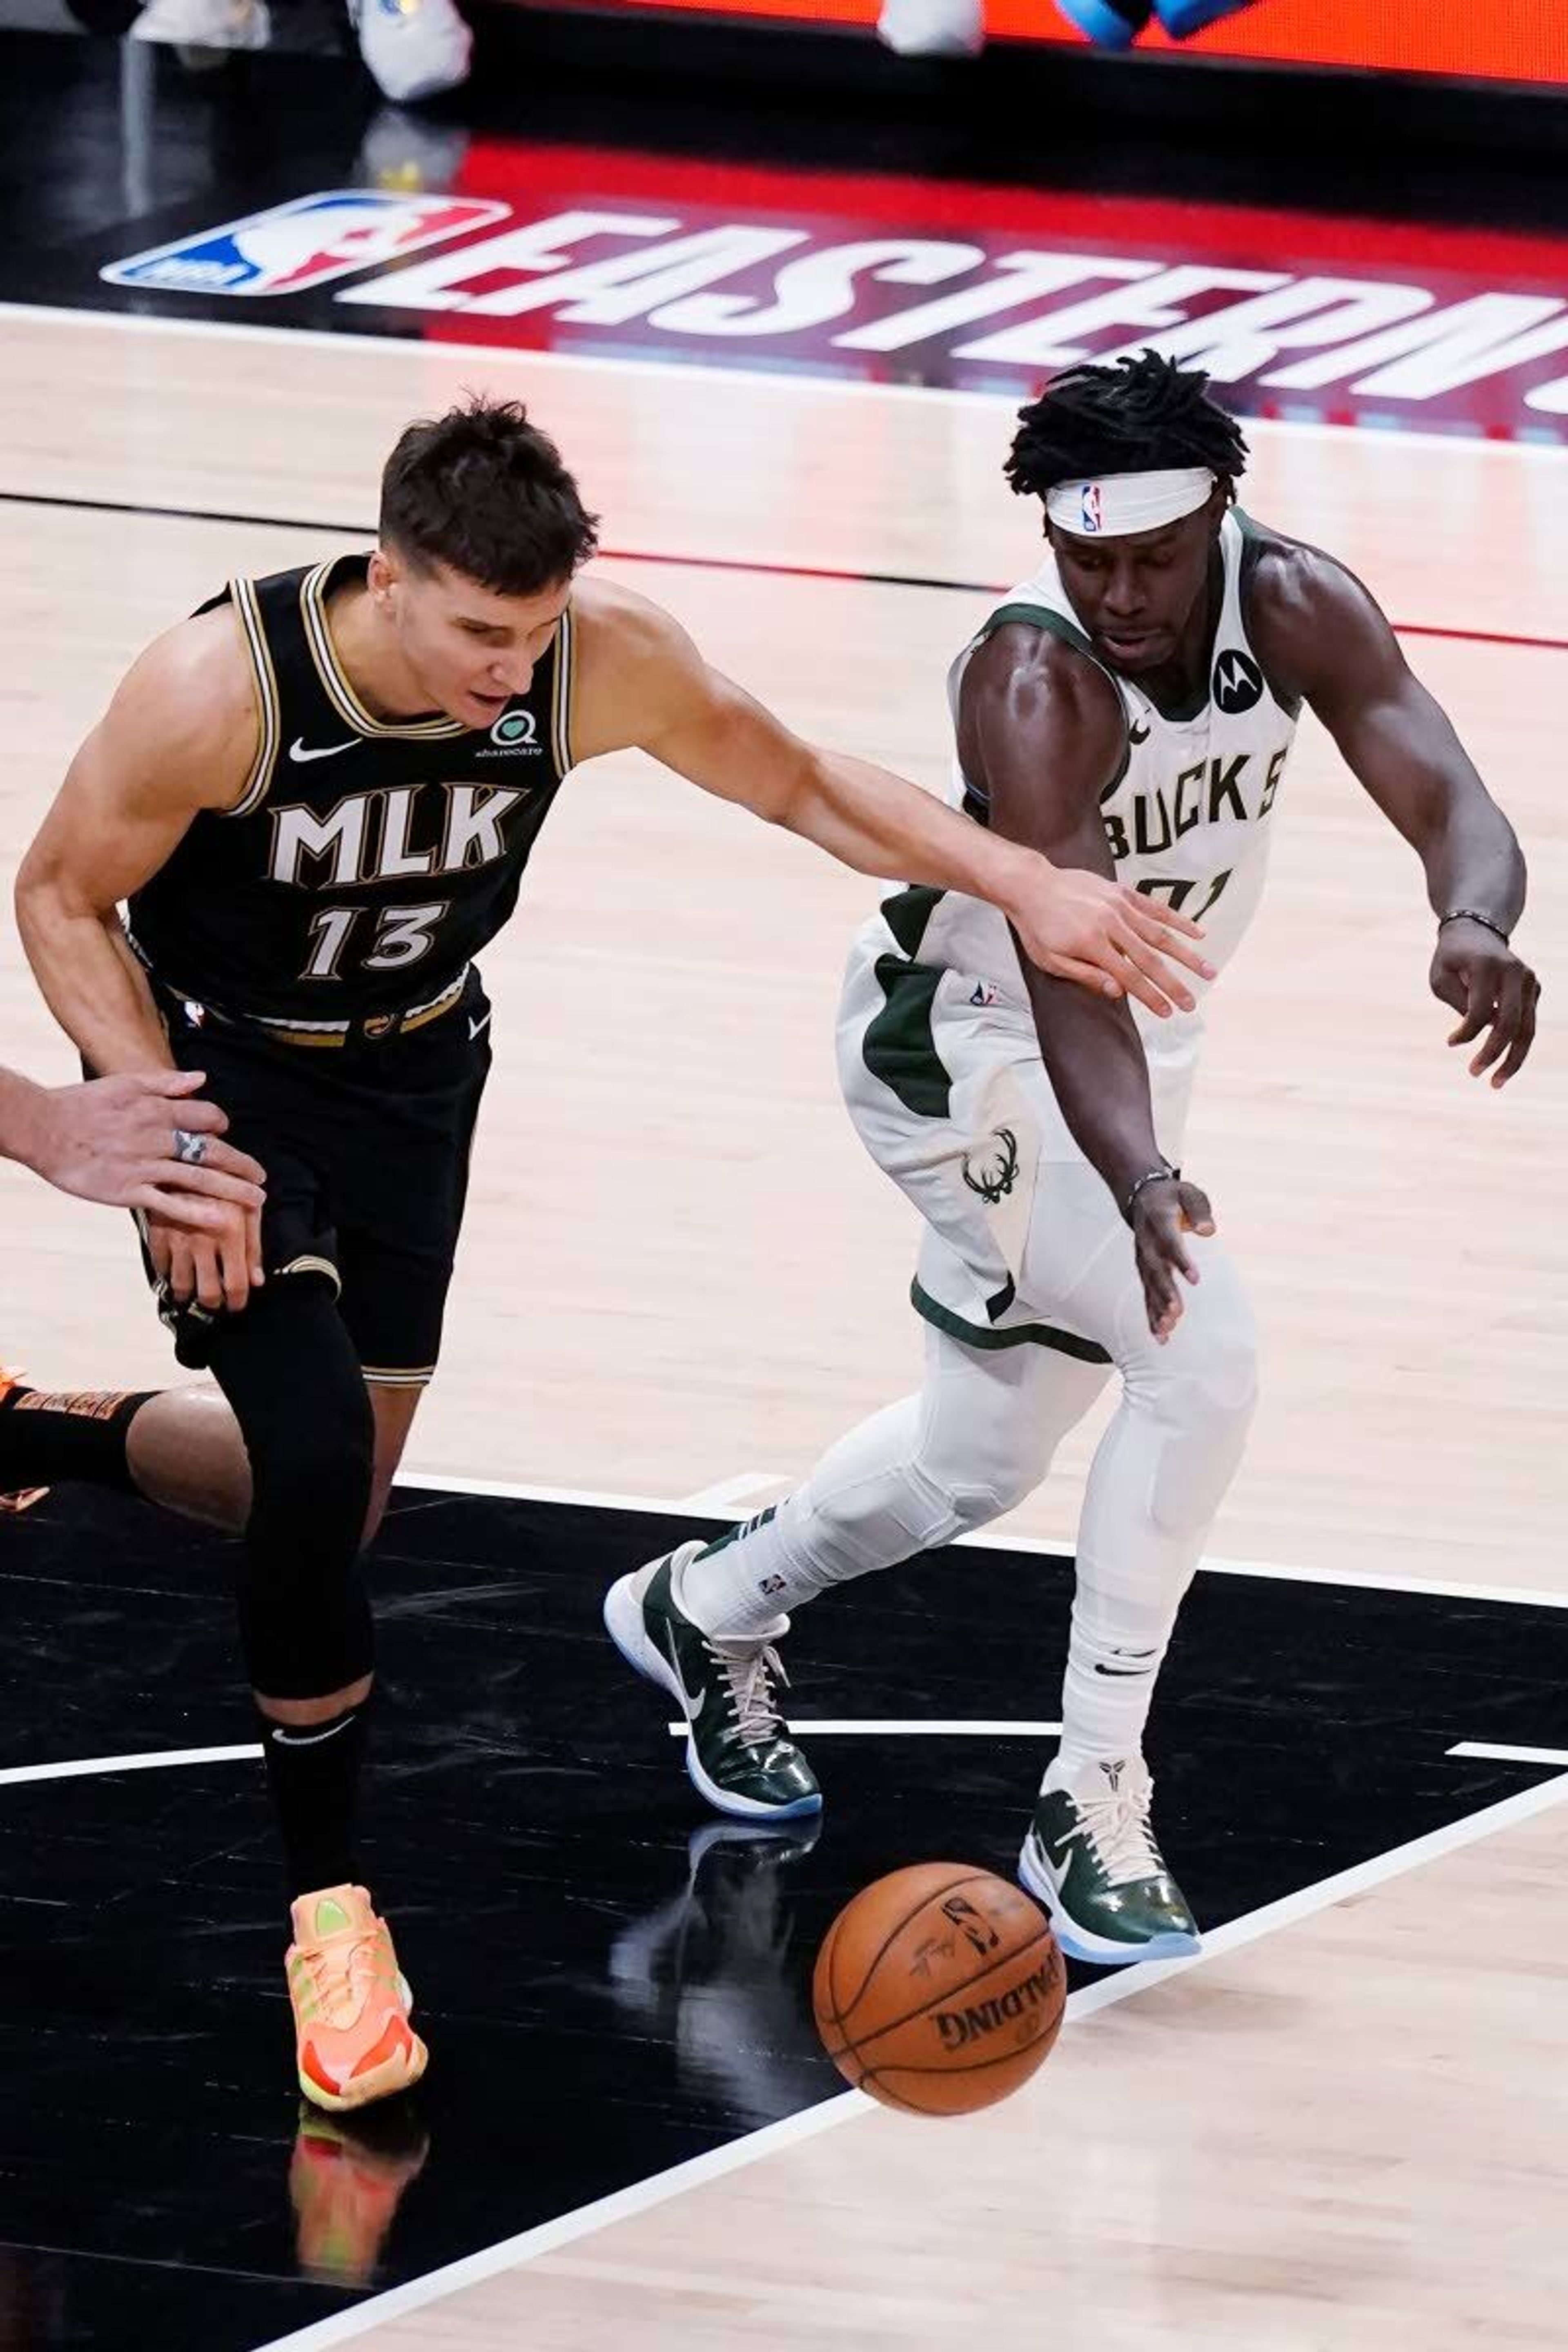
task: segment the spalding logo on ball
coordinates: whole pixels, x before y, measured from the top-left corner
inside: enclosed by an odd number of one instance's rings
[[[812,1990],[816,2023],[828,2054],[850,2084],[896,2109],[932,2116],[970,2112],[1002,2099],[1026,2081],[1049,2053],[1059,2031],[1067,1992],[1065,1964],[1044,1914],[1018,1886],[971,1865],[931,1862],[895,1872],[862,1890],[834,1920],[816,1959]]]

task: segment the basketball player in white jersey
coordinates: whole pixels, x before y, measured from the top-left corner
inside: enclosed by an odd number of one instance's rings
[[[822,1802],[814,1773],[777,1713],[771,1683],[789,1612],[826,1590],[977,1528],[1026,1498],[1114,1370],[1122,1393],[1086,1485],[1058,1752],[1047,1770],[1019,1865],[1072,1956],[1106,1964],[1195,1949],[1198,1930],[1154,1841],[1142,1737],[1176,1612],[1242,1452],[1255,1398],[1254,1319],[1202,1190],[1181,1175],[1182,1140],[1204,1023],[1198,1009],[1158,1025],[1038,972],[1004,918],[968,895],[908,887],[889,896],[852,951],[839,1019],[840,1078],[861,1139],[925,1219],[912,1301],[927,1324],[924,1387],[840,1440],[778,1509],[710,1547],[689,1541],[611,1588],[605,1622],[625,1656],[686,1706],[690,1777],[721,1811],[757,1819],[806,1812]],[[1047,555],[963,650],[951,671],[958,803],[990,831],[1122,882],[1202,921],[1208,957],[1223,968],[1257,908],[1296,715],[1309,702],[1373,801],[1419,854],[1436,926],[1430,983],[1495,1087],[1517,1074],[1533,1040],[1537,981],[1508,944],[1524,901],[1525,869],[1516,839],[1368,592],[1331,558],[1250,521],[1233,503],[1246,444],[1196,373],[1150,353],[1062,375],[1022,415],[1006,471],[1015,488],[1045,503]]]

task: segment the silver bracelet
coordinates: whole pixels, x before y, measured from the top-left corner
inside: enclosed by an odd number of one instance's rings
[[[1134,1207],[1140,1192],[1151,1183],[1170,1181],[1180,1181],[1181,1169],[1165,1164],[1147,1171],[1137,1179],[1129,1191],[1122,1205],[1122,1214],[1125,1222],[1131,1224]]]
[[[1495,919],[1479,910],[1466,908],[1458,908],[1450,910],[1440,917],[1438,924],[1439,930],[1450,922],[1461,919],[1476,922],[1489,930],[1506,945],[1510,944],[1510,934]]]

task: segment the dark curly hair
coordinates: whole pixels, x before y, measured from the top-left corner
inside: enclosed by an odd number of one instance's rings
[[[419,420],[405,428],[383,472],[379,529],[382,540],[422,570],[442,563],[497,594],[535,595],[569,579],[595,551],[597,517],[588,513],[553,442],[530,422],[522,403],[470,397],[438,418]]]
[[[1015,493],[1042,497],[1057,483],[1100,475],[1203,466],[1231,481],[1245,470],[1248,447],[1235,420],[1207,395],[1208,375],[1199,369],[1186,369],[1147,348],[1138,358],[1123,357],[1112,365],[1079,364],[1050,381],[1037,400],[1018,412],[1019,426],[1004,469]]]

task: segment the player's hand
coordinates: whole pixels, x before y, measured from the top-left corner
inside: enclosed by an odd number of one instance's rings
[[[1166,1342],[1184,1311],[1180,1282],[1196,1285],[1201,1276],[1184,1235],[1213,1236],[1216,1226],[1207,1196],[1197,1185],[1174,1178],[1144,1185],[1133,1203],[1132,1228],[1136,1262],[1144,1294],[1150,1329],[1161,1345]]]
[[[224,1309],[237,1313],[246,1306],[251,1290],[263,1281],[256,1213],[236,1202],[205,1202],[212,1222],[199,1232],[158,1212],[149,1212],[144,1222],[148,1248],[155,1270],[176,1306],[197,1306],[210,1315]]]
[[[1198,924],[1133,889],[1080,868],[1054,866],[1041,857],[1026,898],[1011,915],[1026,953],[1040,970],[1110,997],[1132,996],[1161,1018],[1176,1007],[1192,1010],[1195,1000],[1172,962],[1211,980],[1215,970],[1190,942],[1203,938]]]
[[[218,1106],[194,1098],[205,1074],[169,1069],[110,1076],[40,1093],[27,1160],[40,1175],[64,1192],[109,1205],[159,1213],[195,1230],[219,1231],[217,1203],[237,1202],[259,1222],[265,1173],[253,1159],[218,1139],[229,1123]],[[203,1159],[195,1165],[174,1157],[176,1129],[205,1138]]]
[[[1449,1046],[1469,1045],[1485,1034],[1485,1042],[1468,1062],[1469,1074],[1479,1076],[1490,1070],[1492,1088],[1502,1087],[1521,1068],[1533,1043],[1541,986],[1534,973],[1504,941],[1482,924],[1458,919],[1441,927],[1429,976],[1431,988],[1437,998],[1463,1017],[1447,1040]]]

